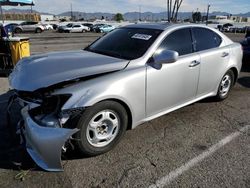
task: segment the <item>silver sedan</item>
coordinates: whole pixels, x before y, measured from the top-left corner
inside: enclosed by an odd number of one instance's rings
[[[17,98],[22,106],[21,132],[25,138],[27,151],[36,163],[42,168],[49,171],[61,171],[61,154],[69,149],[76,149],[85,156],[95,156],[109,151],[117,144],[128,129],[132,129],[145,122],[205,98],[212,97],[216,100],[222,100],[228,97],[230,90],[235,83],[241,70],[243,53],[240,44],[234,43],[228,38],[217,30],[199,25],[139,24],[135,24],[116,29],[93,43],[83,50],[66,52],[50,53],[23,59],[17,65],[9,78],[11,87],[16,91]]]

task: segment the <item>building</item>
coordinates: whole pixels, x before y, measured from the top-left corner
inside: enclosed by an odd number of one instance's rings
[[[214,15],[216,16],[210,16],[210,19],[215,20],[227,20],[228,18],[228,16]]]
[[[55,16],[53,15],[41,15],[41,20],[42,22],[49,21],[54,21],[55,20]]]
[[[242,22],[245,22],[250,23],[250,17],[243,17],[242,20]]]
[[[40,14],[34,13],[5,13],[4,12],[3,17],[2,19],[2,15],[0,15],[0,20],[2,20],[5,19],[3,20],[16,21],[33,21],[37,22],[41,21],[41,17]]]
[[[62,21],[71,21],[71,16],[54,16],[54,20],[60,21],[64,20]]]
[[[211,16],[209,17],[209,21],[210,21],[214,23],[224,24],[225,23],[233,23],[231,24],[238,23],[250,23],[250,17],[233,16],[231,15],[225,16],[217,15],[213,15],[215,16]]]
[[[230,16],[230,20],[234,21],[235,22],[243,22],[243,17],[237,16]]]

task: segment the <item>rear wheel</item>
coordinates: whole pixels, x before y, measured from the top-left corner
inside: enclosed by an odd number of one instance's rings
[[[22,33],[22,29],[18,28],[16,28],[15,31],[15,33]]]
[[[232,87],[234,83],[234,76],[235,78],[233,71],[231,70],[229,70],[223,77],[220,83],[216,97],[216,99],[220,101],[225,99],[227,98]]]
[[[84,29],[83,28],[82,33],[85,33],[87,31]]]
[[[42,31],[42,29],[40,28],[38,28],[34,31],[37,33],[41,33]]]
[[[80,131],[76,135],[77,145],[82,154],[89,156],[93,156],[101,154],[107,152],[117,145],[120,140],[124,134],[127,128],[128,121],[128,117],[126,111],[122,105],[116,102],[112,101],[105,101],[96,104],[85,111],[79,121],[77,127]]]

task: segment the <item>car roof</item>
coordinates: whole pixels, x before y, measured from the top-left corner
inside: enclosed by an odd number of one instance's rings
[[[198,24],[182,23],[172,24],[174,23],[140,23],[138,24],[133,24],[125,26],[124,27],[124,28],[128,28],[143,29],[151,29],[164,30],[162,31],[169,29],[169,28],[173,28],[190,27],[198,27],[211,29],[213,29],[204,25]]]
[[[138,24],[133,24],[125,26],[125,28],[130,28],[145,29],[153,29],[164,30],[168,28],[168,27],[172,25],[173,24],[165,23],[140,23]]]

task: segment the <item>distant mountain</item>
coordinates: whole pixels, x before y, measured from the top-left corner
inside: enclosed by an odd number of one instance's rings
[[[94,19],[101,19],[103,17],[106,19],[112,19],[114,16],[114,14],[110,13],[105,13],[99,12],[93,13],[77,12],[72,12],[73,16],[75,16],[77,18],[84,18],[85,20]],[[69,11],[70,12],[66,12],[59,14],[57,15],[59,16],[71,16],[71,12]]]
[[[150,12],[144,12],[140,14],[139,12],[128,12],[123,14],[124,19],[130,21],[134,21],[139,19],[140,17],[142,21],[143,20],[161,20],[166,19],[167,15],[167,12],[154,13]],[[100,19],[103,17],[108,20],[112,19],[113,18],[115,14],[98,12],[96,13],[75,12],[74,12],[72,12],[73,16],[74,16],[77,18],[83,18],[87,20],[97,18],[95,19]],[[191,17],[192,13],[190,12],[181,12],[180,14],[179,12],[179,17],[183,19]],[[59,16],[71,16],[71,12],[65,12],[58,15]]]
[[[140,14],[139,12],[128,12],[123,14],[125,20],[132,21],[138,20],[140,18],[143,20],[166,20],[167,16],[167,12],[151,13],[153,12],[144,12]],[[113,19],[114,15],[115,14],[102,12],[91,13],[79,12],[73,11],[73,16],[78,19],[83,18],[86,20],[93,19],[100,19],[103,17],[108,20],[109,20]],[[4,9],[4,12],[9,13],[30,13],[32,9],[18,9],[14,8],[12,9],[7,9],[9,10]],[[178,15],[179,18],[182,19],[190,18],[192,16],[192,12],[180,12]],[[210,13],[210,15],[224,15],[226,16],[231,14],[227,12],[223,12],[218,11]],[[246,13],[234,14],[235,16],[250,17],[250,12]],[[59,14],[57,15],[59,16],[71,16],[71,12],[69,11]],[[49,13],[40,12],[33,10],[33,13],[37,13],[44,14],[53,15]],[[204,12],[201,14],[206,15]]]
[[[214,15],[223,16],[227,16],[231,14],[227,12],[213,11],[215,12],[210,13],[210,15]]]
[[[246,13],[237,14],[237,16],[248,17],[250,17],[250,12]]]

